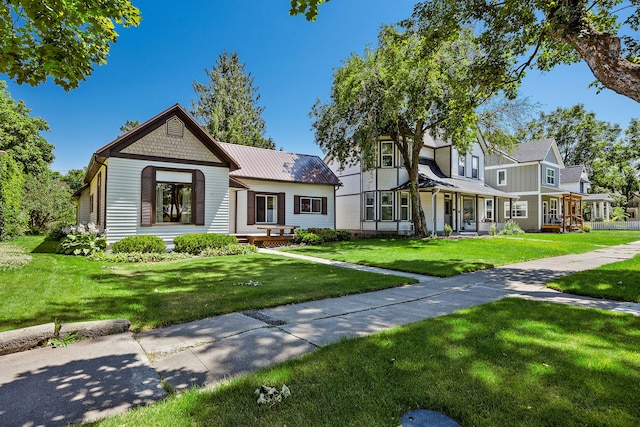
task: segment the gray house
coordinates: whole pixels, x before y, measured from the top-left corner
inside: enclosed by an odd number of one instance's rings
[[[499,208],[504,210],[504,217],[514,219],[524,230],[531,231],[554,230],[571,231],[582,227],[582,194],[564,189],[561,185],[561,171],[566,168],[554,139],[543,139],[520,144],[512,153],[500,152],[487,155],[485,159],[485,180],[488,185],[516,196],[517,200],[510,203],[505,201]]]

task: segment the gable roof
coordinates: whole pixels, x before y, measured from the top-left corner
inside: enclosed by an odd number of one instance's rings
[[[185,127],[210,151],[221,160],[223,166],[229,167],[230,170],[235,170],[240,167],[237,161],[228,153],[222,149],[217,141],[199,124],[195,120],[180,104],[176,104],[136,127],[130,130],[97,150],[94,154],[91,160],[83,182],[90,182],[102,163],[109,157],[126,157],[120,151],[162,126],[166,121],[172,117],[176,116],[183,122]],[[163,158],[159,153],[158,157],[153,160],[158,160],[180,162],[184,162],[184,159],[179,159]],[[193,162],[197,164],[207,164],[210,162]]]
[[[585,169],[584,165],[579,165],[575,166],[569,166],[564,168],[560,170],[560,180],[561,184],[575,183],[582,182],[589,182],[588,180],[582,179],[582,174]]]
[[[263,180],[332,185],[341,185],[340,181],[330,168],[317,156],[292,153],[227,143],[219,143],[220,146],[239,162],[242,168],[231,172],[230,175],[235,178],[250,178]]]
[[[513,152],[510,156],[522,163],[527,162],[540,161],[544,160],[555,141],[554,139],[542,139],[540,140],[532,141],[518,144]]]

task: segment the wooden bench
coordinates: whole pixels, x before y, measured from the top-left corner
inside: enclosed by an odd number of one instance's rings
[[[247,236],[249,243],[256,246],[263,246],[267,247],[280,246],[289,243],[294,237],[293,231],[300,226],[273,225],[275,226],[258,226],[257,228],[261,230],[266,230],[266,236],[259,236],[253,235]],[[270,234],[273,230],[278,230],[279,234],[275,235]],[[285,235],[285,231],[289,231],[289,233]]]

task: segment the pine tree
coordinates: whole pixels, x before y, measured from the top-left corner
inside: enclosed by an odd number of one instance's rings
[[[192,108],[191,112],[204,126],[215,139],[224,142],[273,149],[275,148],[273,141],[265,136],[265,122],[261,116],[264,108],[257,105],[259,99],[258,88],[253,85],[253,78],[250,73],[245,72],[245,64],[241,63],[238,54],[234,52],[229,53],[225,51],[219,57],[215,65],[209,70],[205,70],[209,79],[208,83],[193,82],[193,87],[198,97],[198,101],[192,101]]]

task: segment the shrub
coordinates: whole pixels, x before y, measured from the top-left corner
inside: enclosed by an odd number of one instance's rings
[[[508,220],[505,224],[505,228],[498,234],[505,235],[518,235],[526,233],[521,229],[521,228],[518,223],[512,220]]]
[[[489,230],[489,234],[492,236],[496,236],[498,234],[497,225],[495,222],[493,223],[492,223]]]
[[[583,231],[588,233],[589,232],[592,230],[591,226],[587,224],[584,224],[582,229]]]
[[[129,253],[133,252],[146,253],[162,253],[166,252],[166,245],[160,237],[153,235],[138,235],[136,236],[132,236],[126,237],[117,242],[113,243],[111,248],[114,253]]]
[[[255,253],[258,251],[257,247],[253,245],[247,245],[232,244],[219,248],[208,248],[204,250],[201,254],[203,256],[210,257],[219,256],[242,255],[246,254]]]
[[[296,244],[301,244],[316,245],[328,242],[345,241],[351,240],[352,234],[347,231],[339,231],[328,228],[310,228],[308,229],[303,229],[295,230],[295,234],[292,242]],[[310,235],[314,237],[306,237]]]
[[[174,238],[174,252],[183,252],[195,255],[199,254],[207,249],[216,248],[220,248],[238,243],[237,238],[234,236],[219,234],[199,233],[195,233],[191,234],[187,234]]]
[[[180,260],[192,258],[192,255],[183,253],[177,253],[173,252],[169,253],[165,252],[159,253],[143,253],[139,252],[119,253],[113,253],[97,252],[87,257],[91,260],[99,262],[112,263],[121,263],[128,262],[132,263],[143,262],[145,263],[150,262],[158,262]]]
[[[70,228],[69,224],[63,221],[52,223],[48,233],[48,237],[54,240],[60,240],[67,236],[69,232]]]
[[[453,231],[451,226],[449,224],[445,224],[444,227],[444,235],[447,237],[449,237]]]
[[[102,251],[106,248],[107,243],[105,238],[93,233],[82,233],[80,234],[68,234],[60,243],[57,249],[57,253],[60,253],[68,255],[85,256],[91,255],[97,252]]]

